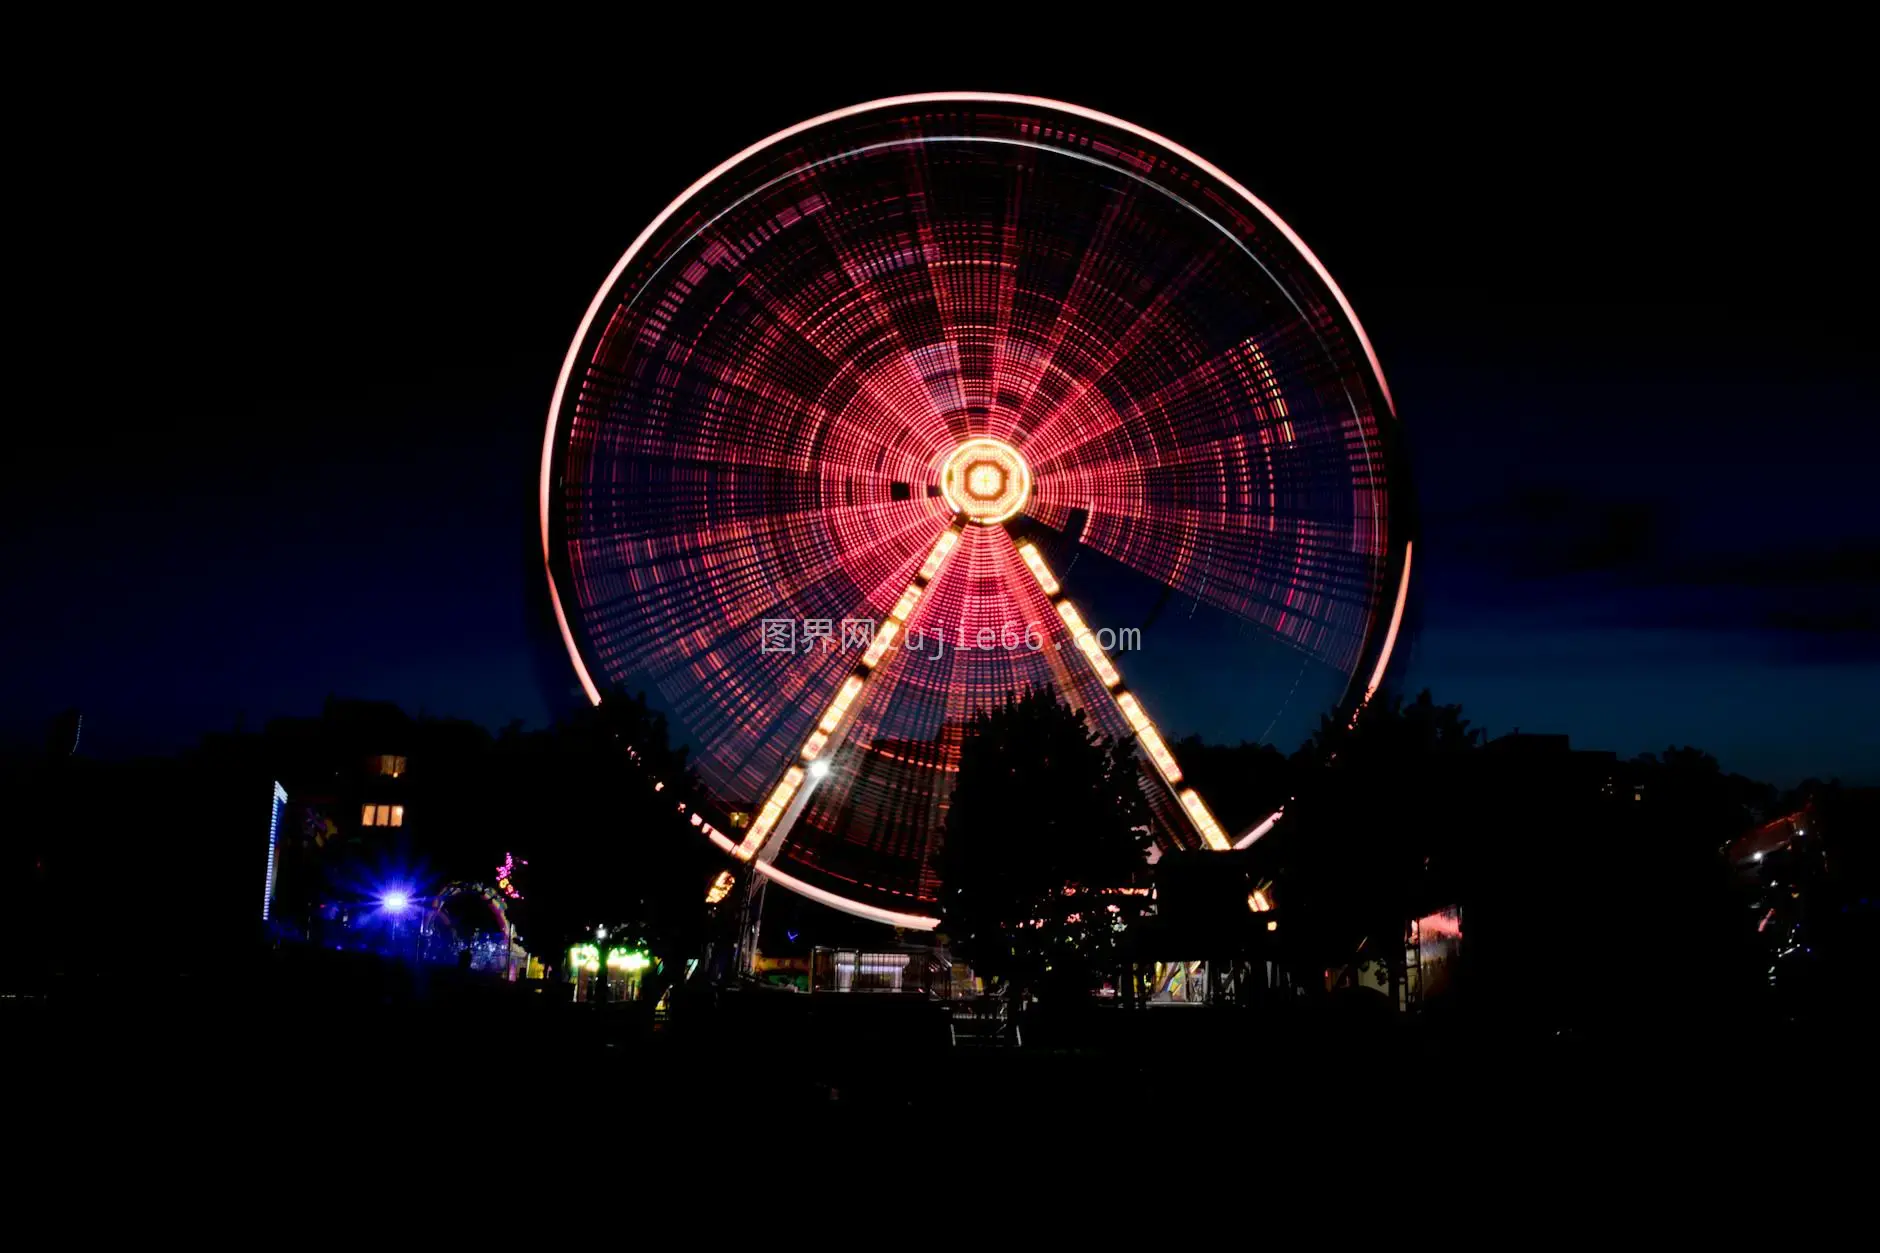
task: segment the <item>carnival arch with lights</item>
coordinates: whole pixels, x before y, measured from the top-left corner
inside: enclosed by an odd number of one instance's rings
[[[636,237],[594,297],[569,350],[550,407],[539,483],[541,536],[554,611],[587,698],[643,687],[691,741],[700,774],[722,807],[751,815],[740,830],[703,825],[707,839],[772,882],[859,916],[918,930],[936,925],[938,844],[963,728],[974,711],[1029,683],[1050,685],[1106,734],[1138,739],[1160,847],[1228,848],[1258,840],[1282,815],[1228,832],[1187,778],[1154,712],[1199,709],[1257,739],[1333,708],[1351,717],[1382,683],[1402,621],[1413,557],[1398,422],[1375,351],[1344,294],[1298,235],[1244,186],[1194,153],[1123,120],[1064,103],[996,93],[938,93],[873,101],[811,119],[754,144],[697,180]],[[1155,651],[1159,622],[1176,642]]]
[[[422,955],[427,960],[453,960],[460,949],[474,945],[479,930],[493,936],[499,948],[485,958],[500,965],[506,976],[513,975],[516,940],[505,894],[489,884],[453,880],[445,885],[425,905],[419,928]],[[464,909],[476,914],[487,910],[493,927],[480,927],[462,917]]]

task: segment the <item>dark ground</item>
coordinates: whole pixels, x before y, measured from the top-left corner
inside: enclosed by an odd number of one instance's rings
[[[737,1118],[799,1129],[875,1125],[946,1138],[998,1127],[1078,1127],[1315,1140],[1360,1125],[1415,1139],[1478,1141],[1491,1125],[1556,1146],[1625,1126],[1675,1138],[1715,1126],[1762,1144],[1814,1119],[1852,1119],[1872,1098],[1869,1038],[1829,1026],[1730,1024],[1682,1009],[1675,1021],[1614,1027],[1600,1035],[1555,1034],[1433,1013],[1414,1018],[1316,1005],[1282,1013],[1169,1007],[1133,1011],[1107,1006],[1071,1015],[1031,1017],[1022,1049],[952,1047],[941,1007],[902,998],[745,992],[692,1001],[659,1023],[640,1007],[569,1005],[565,988],[506,985],[445,970],[418,972],[370,958],[275,955],[215,978],[120,984],[65,982],[3,1002],[14,1124],[114,1134],[182,1127],[293,1148],[425,1127],[482,1127],[515,1139],[655,1125],[708,1136]]]

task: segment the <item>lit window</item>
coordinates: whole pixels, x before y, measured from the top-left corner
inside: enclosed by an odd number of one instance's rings
[[[404,814],[404,805],[392,805],[391,811],[390,825],[395,827],[402,826]]]
[[[380,755],[373,759],[372,768],[375,773],[394,778],[402,776],[406,769],[406,758],[401,755]]]
[[[404,805],[377,804],[366,804],[362,810],[362,826],[402,826],[404,811]]]
[[[375,811],[373,806],[369,804],[363,807],[361,825],[369,826],[374,825]]]

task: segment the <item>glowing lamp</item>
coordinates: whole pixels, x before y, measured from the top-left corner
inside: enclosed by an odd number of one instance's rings
[[[991,526],[1016,516],[1025,506],[1032,490],[1030,469],[1015,448],[1004,441],[984,436],[967,440],[950,454],[941,468],[941,493],[949,507],[973,522]]]
[[[1022,558],[1047,595],[1055,595],[1060,591],[1060,586],[1051,573],[1034,545],[1029,542],[1019,546],[1018,550]]]
[[[891,618],[881,625],[863,656],[862,664],[866,667],[871,668],[878,664],[899,631],[900,625],[896,619]]]
[[[863,679],[858,676],[851,676],[845,682],[818,726],[818,730],[826,735],[833,733],[863,685]]]
[[[1181,791],[1177,797],[1209,848],[1220,850],[1230,847],[1225,835],[1201,798],[1191,787]]]
[[[910,585],[904,592],[892,611],[890,616],[892,620],[905,620],[922,593],[919,585]]]
[[[917,573],[917,580],[931,580],[937,572],[945,557],[959,539],[956,531],[948,530],[940,535],[926,561]]]

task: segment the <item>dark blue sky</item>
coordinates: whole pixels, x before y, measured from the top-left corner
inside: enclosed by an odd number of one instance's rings
[[[1579,72],[1383,77],[1329,105],[1287,81],[1166,84],[1114,73],[793,75],[800,84],[632,78],[542,95],[464,75],[422,84],[362,72],[342,95],[317,75],[199,76],[102,117],[37,132],[28,146],[48,264],[33,271],[47,386],[0,533],[9,593],[0,626],[0,732],[24,740],[68,704],[85,709],[89,750],[115,754],[170,749],[237,720],[313,711],[329,693],[378,697],[488,722],[544,720],[573,686],[542,623],[533,513],[540,429],[562,351],[593,289],[639,228],[693,178],[745,143],[819,110],[898,90],[969,86],[1054,94],[1141,121],[1216,161],[1273,203],[1327,262],[1367,322],[1408,427],[1421,519],[1408,683],[1462,704],[1479,726],[1569,732],[1579,745],[1632,752],[1694,742],[1734,769],[1786,784],[1811,774],[1880,782],[1880,521],[1871,486],[1877,452],[1874,270],[1851,102],[1833,86],[1639,74],[1615,67],[1593,94]]]

